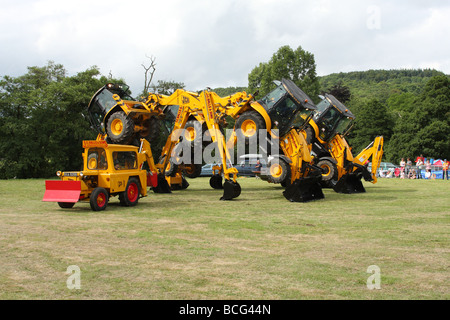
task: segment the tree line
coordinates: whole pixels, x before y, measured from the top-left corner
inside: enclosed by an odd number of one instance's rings
[[[257,99],[263,96],[274,87],[273,80],[290,78],[317,103],[318,95],[326,92],[334,95],[356,115],[356,122],[348,138],[355,155],[378,135],[383,135],[385,139],[385,161],[397,162],[403,157],[414,157],[420,154],[450,159],[450,81],[448,76],[436,70],[371,70],[363,72],[337,73],[322,77],[317,76],[314,55],[300,47],[293,49],[288,46],[282,46],[269,61],[258,63],[248,74],[248,87],[233,87],[212,89],[222,97],[239,91],[258,92]],[[36,178],[53,176],[56,170],[77,170],[82,166],[81,151],[82,140],[96,138],[96,132],[91,129],[85,113],[89,102],[94,93],[108,82],[127,82],[122,79],[116,79],[102,75],[96,66],[69,77],[63,65],[50,62],[44,67],[28,67],[28,73],[18,77],[4,76],[0,79],[0,179],[17,178]],[[160,80],[155,84],[149,84],[146,79],[146,87],[152,92],[171,94],[175,89],[186,87],[182,82]]]

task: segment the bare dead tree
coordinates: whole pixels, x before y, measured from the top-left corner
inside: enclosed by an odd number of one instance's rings
[[[146,55],[147,58],[150,59],[150,65],[148,66],[146,66],[143,62],[142,67],[144,68],[145,72],[145,78],[144,89],[144,93],[147,93],[149,89],[151,83],[155,72],[156,70],[156,62],[155,64],[156,59],[155,57]]]

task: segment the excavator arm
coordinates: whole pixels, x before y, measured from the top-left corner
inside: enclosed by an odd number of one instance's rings
[[[354,162],[360,165],[366,165],[367,161],[371,158],[372,162],[371,171],[372,178],[371,182],[376,184],[377,180],[376,173],[380,165],[383,154],[383,147],[384,141],[383,136],[379,136],[355,157],[354,158]]]

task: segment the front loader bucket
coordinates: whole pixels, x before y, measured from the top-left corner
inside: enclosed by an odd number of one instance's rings
[[[366,192],[366,191],[361,181],[362,176],[360,175],[362,174],[358,174],[350,173],[352,174],[347,174],[341,177],[342,178],[337,182],[333,188],[335,192],[340,193],[350,194],[355,193],[362,193]]]
[[[292,202],[307,202],[309,201],[323,199],[324,196],[320,182],[320,178],[314,177],[308,177],[306,178],[302,178],[295,180],[292,184],[288,185],[283,193],[286,199]]]
[[[51,202],[74,203],[78,202],[81,192],[81,181],[75,181],[49,180],[44,182],[46,188],[43,199],[42,201]]]
[[[166,179],[164,174],[158,174],[157,179],[157,185],[156,187],[152,187],[153,192],[156,193],[171,193],[171,188],[168,183]]]
[[[241,192],[241,188],[239,184],[240,183],[234,182],[231,180],[225,180],[224,184],[223,182],[223,187],[224,191],[223,196],[219,199],[222,200],[231,200],[239,196]]]

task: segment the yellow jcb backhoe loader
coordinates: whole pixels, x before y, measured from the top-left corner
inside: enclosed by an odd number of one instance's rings
[[[323,169],[322,178],[322,183],[324,187],[333,188],[336,192],[343,193],[353,193],[366,192],[361,180],[362,178],[373,183],[377,183],[376,173],[383,155],[383,136],[378,137],[358,155],[354,157],[345,137],[351,128],[355,117],[348,108],[333,96],[326,93],[322,100],[317,106],[314,116],[308,123],[306,130],[308,143],[312,143],[312,153],[314,157],[314,163]],[[372,159],[372,168],[370,173],[367,167],[368,161]]]
[[[312,112],[316,107],[310,98],[290,80],[284,79],[276,82],[277,87],[271,92],[258,101],[254,101],[254,96],[243,92],[226,97],[216,99],[218,117],[222,119],[228,115],[236,120],[233,133],[227,143],[227,148],[233,148],[238,141],[243,141],[248,144],[256,137],[279,142],[277,151],[268,153],[268,171],[266,175],[262,174],[261,177],[273,183],[280,183],[287,188],[283,193],[289,201],[302,202],[323,198],[324,196],[320,185],[321,171],[319,167],[312,165],[311,147],[305,140],[306,134],[302,130],[312,116]],[[194,135],[202,134],[199,132]]]

